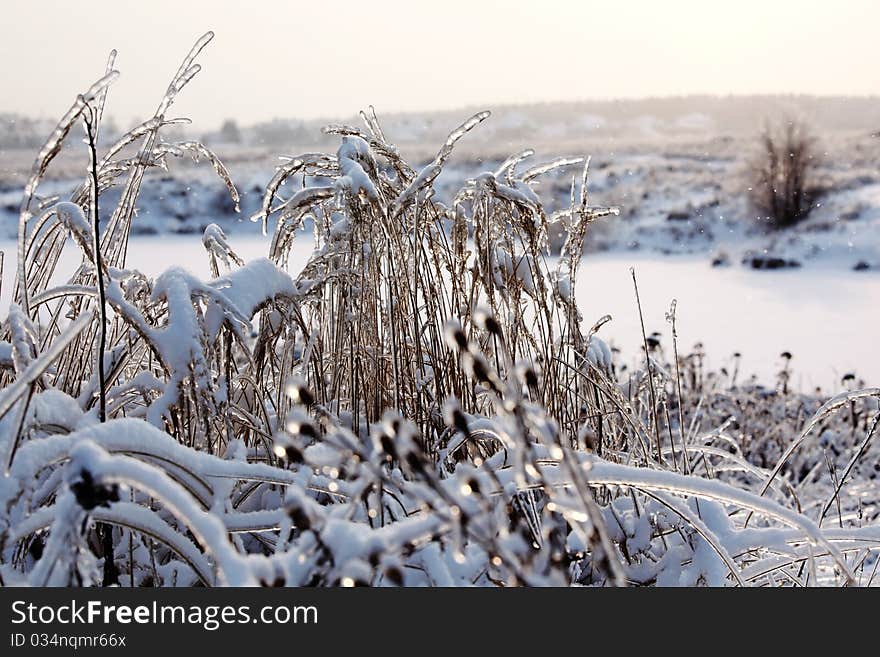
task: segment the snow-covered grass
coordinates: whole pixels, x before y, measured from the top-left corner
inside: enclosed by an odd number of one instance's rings
[[[827,395],[839,391],[841,378],[849,373],[868,382],[880,382],[880,359],[874,358],[875,348],[870,333],[864,329],[880,321],[880,290],[876,272],[852,272],[831,262],[770,272],[743,267],[711,267],[704,257],[693,255],[666,255],[613,251],[585,255],[575,289],[576,301],[589,323],[608,313],[613,319],[597,334],[614,348],[619,367],[631,367],[642,359],[642,334],[629,269],[635,267],[642,292],[644,317],[648,334],[658,332],[662,348],[670,348],[665,314],[671,297],[678,299],[680,343],[691,349],[699,341],[705,346],[707,367],[715,371],[739,369],[739,383],[753,381],[772,388],[783,365],[782,352],[791,352],[791,388],[801,392],[813,392],[817,388]],[[128,244],[126,266],[153,278],[172,266],[181,266],[200,278],[212,276],[209,258],[192,256],[203,251],[201,235],[133,235]],[[266,256],[271,239],[248,221],[249,233],[241,229],[227,236],[230,246],[246,261]],[[0,250],[6,253],[5,272],[0,300],[0,322],[11,300],[15,276],[15,242],[0,240]],[[292,242],[289,271],[298,272],[314,250],[314,237],[305,230]],[[78,269],[83,255],[76,248],[63,251],[51,283],[62,284]]]
[[[97,127],[114,70],[79,97],[39,154],[21,204],[16,285],[0,343],[0,458],[0,575],[4,584],[179,586],[203,585],[871,585],[880,553],[876,434],[880,391],[846,379],[847,390],[828,401],[794,392],[785,367],[775,390],[744,383],[735,365],[724,374],[708,370],[703,352],[682,347],[675,304],[668,311],[665,343],[643,332],[644,357],[624,371],[604,339],[606,318],[585,317],[576,297],[585,238],[596,222],[619,211],[589,202],[589,160],[567,158],[533,166],[527,152],[466,180],[445,205],[434,198],[434,186],[459,142],[489,117],[484,111],[463,122],[424,167],[413,168],[400,156],[372,112],[363,114],[364,129],[339,125],[326,128],[341,141],[336,153],[312,153],[285,159],[267,185],[254,220],[272,231],[267,256],[244,262],[217,224],[206,225],[202,241],[210,275],[199,277],[185,261],[152,278],[129,266],[127,252],[145,170],[184,153],[209,160],[236,205],[239,195],[221,163],[199,143],[165,143],[161,135],[172,100],[198,70],[193,60],[211,37],[206,34],[180,67],[153,121],[92,161],[92,173],[64,203],[39,201],[39,182],[61,144],[81,120]],[[560,169],[573,173],[568,204],[550,211],[536,191],[539,178]],[[54,275],[65,249],[80,253],[77,269],[62,283]],[[304,226],[312,230],[316,248],[304,263],[293,245]],[[548,257],[551,233],[560,236],[561,255]]]

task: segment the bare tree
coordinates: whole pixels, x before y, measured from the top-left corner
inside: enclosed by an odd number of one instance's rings
[[[223,141],[229,143],[241,143],[242,137],[239,126],[234,119],[226,119],[223,123],[220,129],[220,134]]]
[[[750,165],[749,174],[751,178],[750,201],[760,220],[775,228],[783,228],[793,225],[807,216],[811,208],[813,195],[811,191],[812,175],[817,162],[815,155],[815,140],[807,126],[802,122],[787,120],[782,125],[765,127],[760,137],[761,146]]]

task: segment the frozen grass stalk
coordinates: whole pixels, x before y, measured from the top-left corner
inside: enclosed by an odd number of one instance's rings
[[[98,335],[98,345],[96,359],[96,368],[98,383],[98,417],[100,422],[106,421],[106,385],[104,371],[104,359],[106,347],[107,317],[107,309],[104,279],[104,266],[101,254],[99,210],[99,183],[97,165],[97,140],[98,114],[93,107],[87,105],[83,116],[89,153],[90,207],[90,215],[92,219],[92,247],[97,285],[98,299],[98,316],[99,320]]]

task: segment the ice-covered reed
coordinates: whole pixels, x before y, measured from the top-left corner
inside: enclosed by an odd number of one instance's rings
[[[666,362],[659,336],[645,337],[645,367],[625,374],[599,334],[610,318],[577,306],[574,295],[583,246],[590,223],[618,211],[588,203],[588,159],[562,158],[527,168],[528,150],[469,180],[447,204],[434,197],[434,185],[459,141],[490,116],[482,111],[460,125],[425,166],[411,167],[389,140],[372,110],[361,114],[365,127],[327,126],[341,141],[338,151],[285,157],[268,184],[255,222],[272,231],[268,257],[245,264],[218,226],[209,226],[202,238],[213,276],[206,281],[176,267],[153,279],[126,267],[126,250],[139,191],[149,170],[184,155],[209,161],[238,206],[238,193],[221,161],[200,142],[163,140],[173,99],[199,70],[194,58],[212,37],[208,33],[186,57],[152,119],[133,129],[101,155],[92,147],[89,174],[67,199],[39,200],[39,182],[77,122],[84,122],[88,144],[95,147],[112,69],[76,101],[38,156],[22,201],[17,282],[0,345],[0,444],[6,476],[0,479],[0,575],[4,584],[247,585],[681,585],[868,584],[875,580],[880,542],[875,469],[878,389],[851,390],[828,401],[724,381],[703,372],[701,353],[680,354],[672,307],[673,363]],[[568,208],[549,210],[535,190],[541,175],[575,166]],[[68,281],[54,276],[62,249],[79,248],[82,264]],[[305,262],[292,262],[291,242],[311,225],[316,249]],[[566,235],[561,258],[547,255],[551,227]],[[120,202],[106,210],[100,194],[122,185]]]

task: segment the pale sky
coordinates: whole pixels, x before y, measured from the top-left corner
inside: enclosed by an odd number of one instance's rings
[[[54,118],[61,115],[76,95],[102,74],[108,50],[116,47],[121,78],[112,87],[107,110],[123,124],[151,115],[179,62],[199,35],[210,29],[217,35],[200,59],[204,71],[182,94],[172,113],[191,117],[197,126],[212,128],[229,116],[244,124],[279,117],[346,117],[372,102],[380,112],[444,109],[478,105],[490,108],[504,103],[621,98],[691,94],[805,93],[828,95],[880,95],[876,42],[880,21],[880,3],[873,0],[628,0],[509,0],[502,2],[479,0],[311,0],[234,2],[230,0],[15,0],[2,2],[0,40],[0,110]]]

